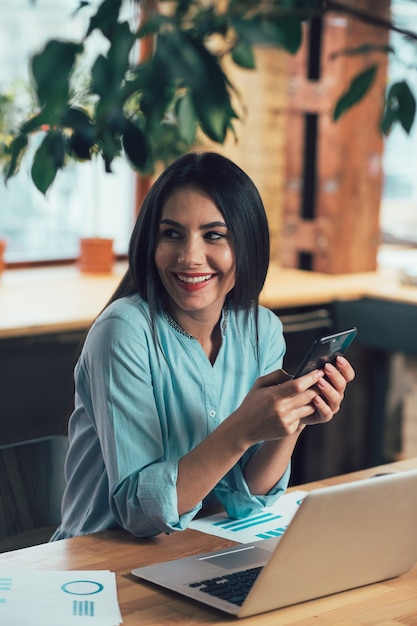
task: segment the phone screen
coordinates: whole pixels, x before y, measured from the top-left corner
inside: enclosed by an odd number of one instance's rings
[[[325,336],[320,338],[315,341],[298,368],[294,376],[296,378],[316,369],[322,369],[327,362],[334,363],[338,355],[343,355],[346,351],[354,339],[357,333],[356,327],[333,334]]]

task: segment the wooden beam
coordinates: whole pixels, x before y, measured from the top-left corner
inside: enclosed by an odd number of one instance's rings
[[[280,261],[285,267],[300,267],[300,257],[310,255],[310,269],[328,273],[345,273],[375,270],[379,241],[379,216],[381,196],[383,138],[377,122],[383,109],[387,67],[387,56],[373,51],[366,55],[339,56],[333,58],[333,53],[348,47],[354,48],[365,43],[388,44],[388,31],[365,24],[351,17],[329,14],[322,24],[319,79],[312,79],[307,74],[309,35],[307,31],[302,49],[290,62],[288,89],[288,116],[286,150],[286,181]],[[338,98],[347,88],[352,77],[375,62],[379,67],[376,80],[365,99],[349,111],[337,123],[332,120],[333,108]],[[378,5],[379,14],[389,13],[390,0],[381,0]],[[363,10],[373,10],[373,0],[365,0],[360,4]],[[315,129],[316,137],[311,138],[311,128]],[[312,214],[305,214],[307,206]]]

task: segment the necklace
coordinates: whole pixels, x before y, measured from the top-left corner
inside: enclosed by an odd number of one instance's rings
[[[190,334],[185,331],[176,321],[175,319],[171,317],[169,313],[164,309],[163,314],[166,320],[171,327],[176,331],[182,335],[190,339],[196,340],[196,338]]]
[[[190,339],[197,340],[194,336],[186,332],[164,308],[163,313],[166,320],[171,327],[176,331],[182,335]],[[223,318],[221,324],[221,330],[223,336],[226,331],[229,315],[229,310],[226,306],[223,311]]]

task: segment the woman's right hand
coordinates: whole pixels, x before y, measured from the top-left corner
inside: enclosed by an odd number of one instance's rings
[[[239,435],[244,440],[243,447],[248,448],[257,442],[285,438],[302,430],[308,420],[316,413],[315,398],[322,393],[316,385],[324,375],[324,370],[316,370],[296,379],[292,379],[282,370],[278,370],[258,379],[239,407],[230,417],[236,421],[236,428]],[[314,422],[328,421],[328,415]]]

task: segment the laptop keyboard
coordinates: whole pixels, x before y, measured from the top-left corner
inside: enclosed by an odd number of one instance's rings
[[[251,569],[235,572],[222,576],[189,584],[194,588],[198,587],[200,591],[220,598],[237,605],[241,606],[249,592],[261,570],[263,566],[259,566]]]

